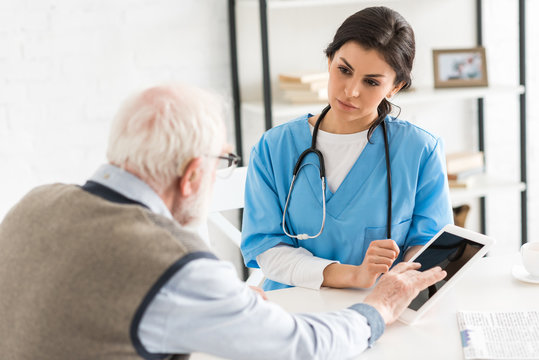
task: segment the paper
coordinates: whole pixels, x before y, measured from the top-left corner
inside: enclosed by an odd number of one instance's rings
[[[465,311],[456,313],[465,359],[539,359],[539,311],[499,312],[470,312]]]

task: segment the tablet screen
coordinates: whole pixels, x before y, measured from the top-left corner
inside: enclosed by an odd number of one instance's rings
[[[485,245],[476,242],[447,232],[444,232],[432,243],[413,261],[421,264],[419,271],[424,271],[436,266],[439,266],[448,273],[444,279],[422,291],[418,295],[410,304],[408,307],[416,311],[430,298],[456,273]]]

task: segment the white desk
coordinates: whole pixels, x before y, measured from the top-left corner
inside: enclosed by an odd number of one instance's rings
[[[373,347],[362,354],[358,359],[464,359],[456,319],[456,312],[460,310],[485,311],[539,310],[539,285],[524,283],[512,277],[511,270],[517,256],[508,257],[488,257],[480,260],[419,320],[413,325],[407,325],[397,322],[387,327],[385,332]],[[292,288],[267,292],[268,298],[292,312],[315,312],[337,310],[360,301],[368,294],[368,290],[344,290],[324,288],[319,291],[297,288]],[[192,359],[217,359],[205,355],[197,354]]]

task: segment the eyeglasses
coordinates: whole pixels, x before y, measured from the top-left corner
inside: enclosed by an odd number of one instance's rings
[[[230,176],[235,168],[237,167],[241,159],[238,155],[231,153],[226,154],[228,155],[221,155],[217,156],[207,155],[217,159],[217,175],[221,178],[226,178]]]

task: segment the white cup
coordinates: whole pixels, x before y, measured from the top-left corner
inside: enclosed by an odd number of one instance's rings
[[[534,242],[529,242],[521,246],[521,251],[522,261],[524,266],[528,273],[534,277],[539,278],[539,241]]]

